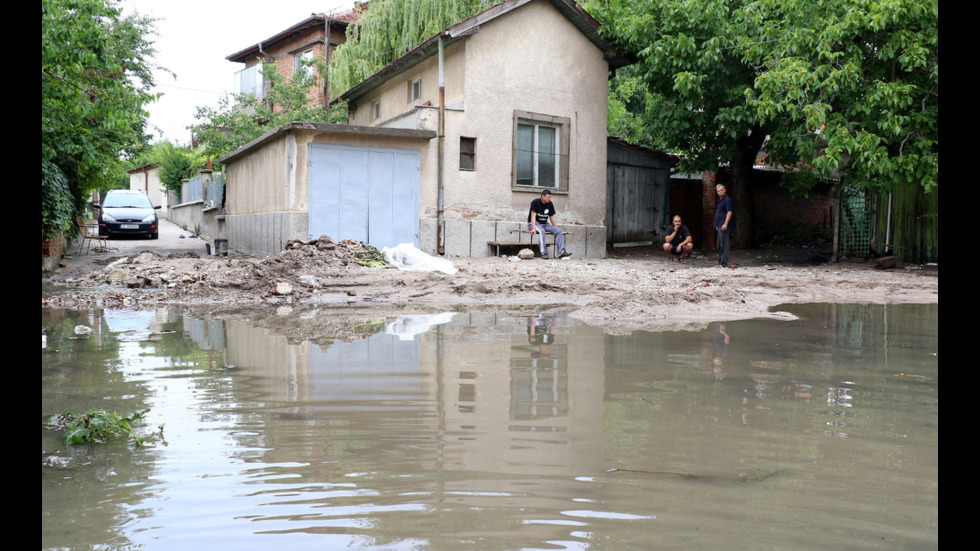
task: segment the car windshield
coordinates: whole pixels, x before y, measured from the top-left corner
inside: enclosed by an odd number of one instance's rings
[[[108,194],[103,203],[102,207],[127,208],[152,208],[152,204],[146,195],[140,194]]]

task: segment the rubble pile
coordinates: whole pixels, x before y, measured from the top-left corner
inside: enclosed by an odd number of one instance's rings
[[[194,254],[162,256],[147,252],[131,258],[125,257],[116,260],[82,278],[67,282],[68,287],[76,289],[101,289],[104,296],[89,296],[91,300],[103,303],[116,298],[124,304],[146,302],[146,293],[152,293],[160,301],[198,301],[205,298],[220,303],[223,290],[229,292],[228,300],[241,300],[244,294],[258,300],[300,299],[333,287],[349,286],[348,271],[387,267],[380,252],[375,247],[347,239],[337,242],[325,235],[310,241],[291,240],[280,253],[260,259],[246,256],[216,256],[200,257]],[[57,306],[66,307],[76,305],[86,300],[84,293],[71,299],[52,297]]]

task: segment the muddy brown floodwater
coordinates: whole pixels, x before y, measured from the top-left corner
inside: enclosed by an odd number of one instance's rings
[[[613,333],[571,318],[562,309],[545,309],[532,316],[490,311],[402,315],[355,325],[336,307],[304,310],[302,315],[325,329],[316,343],[239,317],[196,316],[164,306],[148,309],[42,309],[42,416],[100,407],[123,413],[149,409],[142,433],[164,430],[137,450],[122,442],[99,445],[64,445],[58,431],[42,425],[42,549],[153,549],[479,551],[566,549],[894,550],[938,549],[938,304],[813,304],[780,306],[787,318],[712,322],[701,330]]]

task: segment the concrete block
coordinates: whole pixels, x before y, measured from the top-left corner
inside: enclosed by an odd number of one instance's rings
[[[421,218],[419,226],[419,249],[431,255],[437,255],[437,220],[433,218]]]
[[[587,237],[586,226],[575,225],[571,226],[560,225],[561,230],[565,233],[565,244],[566,252],[572,253],[573,257],[586,257],[587,253],[587,244],[586,239]],[[553,255],[559,251],[548,251]]]
[[[471,232],[471,225],[469,221],[458,219],[449,219],[445,221],[446,232],[445,241],[445,256],[455,256],[466,257],[470,255]]]
[[[515,230],[526,228],[527,224],[522,222],[497,221],[496,224],[496,231],[495,240],[502,241],[515,241],[518,239],[518,235]]]
[[[469,256],[476,257],[487,257],[492,255],[486,242],[496,240],[496,222],[492,221],[487,221],[475,220],[471,222],[471,244]]]
[[[606,254],[606,235],[607,231],[605,226],[586,226],[586,258],[605,258]]]

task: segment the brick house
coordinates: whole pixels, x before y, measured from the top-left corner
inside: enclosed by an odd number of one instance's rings
[[[262,95],[265,87],[263,83],[261,70],[264,63],[275,63],[278,73],[287,79],[291,78],[301,67],[302,61],[309,59],[322,59],[328,62],[335,47],[345,41],[347,26],[358,19],[367,3],[362,3],[352,9],[328,13],[314,14],[292,26],[264,40],[230,55],[225,58],[230,61],[244,64],[244,68],[234,74],[234,93],[252,93]],[[326,107],[329,99],[327,93],[328,87],[325,82],[323,88],[313,87],[310,92],[310,102]]]

